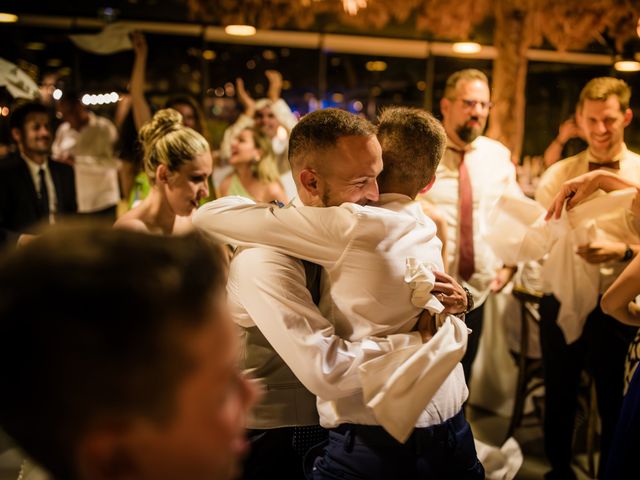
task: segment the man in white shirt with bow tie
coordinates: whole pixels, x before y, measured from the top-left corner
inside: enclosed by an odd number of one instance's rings
[[[540,334],[545,376],[545,451],[552,467],[546,478],[576,478],[570,467],[572,440],[580,374],[586,366],[595,380],[598,407],[602,423],[600,464],[605,466],[612,437],[622,400],[625,355],[635,331],[603,313],[599,305],[589,314],[582,325],[560,327],[556,321],[563,300],[547,293],[540,303]],[[536,198],[545,208],[549,208],[564,182],[594,169],[614,171],[629,181],[640,182],[640,156],[629,151],[624,142],[624,129],[631,122],[632,112],[629,107],[630,89],[624,81],[610,77],[593,78],[581,91],[578,104],[577,119],[588,143],[587,150],[554,164],[543,175],[536,192]],[[601,296],[640,249],[640,238],[632,220],[632,212],[620,208],[604,218],[595,218],[596,240],[578,247],[572,261],[600,265],[599,291]],[[599,189],[592,197],[605,194]]]

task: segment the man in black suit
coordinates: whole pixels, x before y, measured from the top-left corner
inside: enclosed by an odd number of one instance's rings
[[[11,116],[10,123],[11,134],[18,147],[18,153],[0,162],[0,246],[15,245],[27,240],[37,224],[54,224],[60,216],[77,213],[73,167],[48,160],[51,152],[52,137],[48,112],[45,106],[37,103],[27,103],[16,108]]]

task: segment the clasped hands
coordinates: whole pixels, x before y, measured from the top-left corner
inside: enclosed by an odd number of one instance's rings
[[[431,292],[444,306],[443,314],[460,314],[466,312],[467,308],[467,297],[466,293],[462,287],[454,278],[443,272],[433,271],[436,281]],[[427,310],[423,310],[416,326],[421,335],[424,344],[435,335],[436,329],[435,316]]]

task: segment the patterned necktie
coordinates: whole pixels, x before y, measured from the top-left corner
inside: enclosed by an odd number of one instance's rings
[[[474,261],[473,222],[473,199],[471,182],[467,168],[464,161],[465,152],[453,149],[461,155],[459,167],[459,250],[459,259],[458,272],[462,278],[466,281],[472,276],[475,270]]]
[[[612,161],[608,162],[604,162],[600,163],[596,162],[589,162],[589,171],[591,171],[603,168],[607,168],[617,170],[621,169],[620,168],[620,162],[618,161]]]
[[[48,218],[49,214],[49,195],[46,181],[45,176],[45,170],[42,166],[38,171],[39,179],[38,203],[38,207],[40,218]]]

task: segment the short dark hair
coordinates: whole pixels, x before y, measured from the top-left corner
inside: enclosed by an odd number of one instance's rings
[[[288,156],[291,167],[294,172],[303,167],[309,152],[335,147],[339,138],[350,136],[370,136],[375,134],[375,127],[366,119],[342,110],[334,108],[329,108],[307,114],[295,125],[290,134]]]
[[[191,367],[192,360],[184,347],[183,334],[203,326],[215,295],[224,291],[225,268],[219,248],[199,232],[180,237],[164,237],[107,228],[74,228],[70,230],[62,229],[45,234],[0,262],[0,367],[4,388],[0,400],[0,426],[22,446],[26,452],[58,478],[77,479],[73,461],[74,448],[92,422],[109,415],[139,415],[158,422],[170,420],[175,406],[175,390]]]
[[[470,68],[457,71],[450,75],[446,81],[444,93],[444,98],[453,99],[457,90],[458,84],[462,81],[469,81],[478,80],[488,85],[489,83],[487,75],[483,72],[476,69]]]
[[[49,114],[47,107],[40,103],[36,102],[26,102],[15,107],[10,117],[9,124],[10,129],[19,129],[20,131],[24,131],[24,127],[28,116],[35,113]]]
[[[431,114],[423,110],[405,107],[388,107],[379,115],[378,138],[381,145],[384,168],[378,179],[383,191],[385,182],[389,182],[411,186],[416,194],[432,180],[446,147],[447,139],[445,131],[440,122]]]

